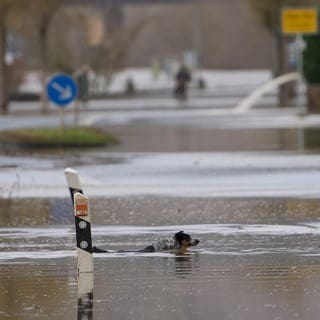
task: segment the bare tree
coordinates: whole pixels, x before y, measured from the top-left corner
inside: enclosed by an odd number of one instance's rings
[[[8,29],[7,26],[7,19],[10,12],[13,8],[18,2],[18,0],[1,0],[0,5],[0,114],[6,114],[8,111],[8,73],[5,58],[6,54],[7,36]]]
[[[142,19],[129,26],[123,27],[117,30],[113,29],[112,31],[107,33],[105,38],[104,49],[106,55],[105,58],[105,64],[104,68],[112,74],[112,71],[123,67],[127,57],[128,52],[130,48],[133,44],[138,35],[143,29],[148,22],[147,19]]]
[[[41,101],[41,109],[43,113],[47,113],[48,109],[48,104],[46,95],[45,90],[46,86],[46,82],[48,75],[48,38],[50,27],[55,16],[57,12],[60,8],[64,2],[64,0],[52,0],[48,1],[38,0],[32,0],[28,5],[26,13],[28,16],[32,18],[38,36],[40,48],[40,59],[41,81],[42,88]]]
[[[96,6],[89,4],[77,5],[77,3],[69,3],[65,0],[55,0],[51,3],[43,2],[43,0],[33,0],[32,7],[27,10],[25,15],[26,23],[30,26],[29,30],[21,30],[27,41],[28,58],[33,60],[32,67],[38,67],[42,70],[42,80],[44,84],[49,70],[58,70],[71,73],[84,64],[90,65],[97,73],[108,73],[123,66],[129,49],[137,36],[145,26],[146,22],[146,18],[141,18],[131,23],[121,24],[117,27],[110,28],[106,22],[105,13],[110,8],[106,5],[103,10],[98,10]],[[37,2],[43,4],[38,7]],[[33,35],[38,33],[38,38]],[[53,6],[51,10],[48,9]]]
[[[105,21],[104,11],[97,10],[95,6],[90,4],[84,4],[80,5],[75,2],[68,2],[68,0],[51,0],[49,1],[37,0],[28,1],[14,0],[20,2],[22,10],[20,12],[19,20],[15,28],[26,40],[24,50],[25,54],[25,59],[30,62],[32,60],[31,67],[41,69],[42,94],[41,99],[42,102],[41,107],[42,112],[46,113],[48,109],[47,98],[45,92],[47,78],[50,71],[62,71],[71,73],[85,63],[90,66],[99,73],[109,73],[123,66],[128,51],[135,38],[143,28],[147,19],[141,19],[130,24],[120,25],[116,28],[108,28],[108,25],[104,26]],[[90,23],[101,25],[103,30],[102,35],[97,42],[92,43],[92,31],[89,35]],[[98,35],[94,33],[94,39]]]

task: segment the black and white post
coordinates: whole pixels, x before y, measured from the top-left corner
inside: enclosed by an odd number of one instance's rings
[[[92,319],[93,299],[93,291],[94,277],[93,273],[94,269],[93,263],[91,229],[91,217],[89,203],[89,199],[87,196],[83,195],[79,177],[77,171],[68,168],[65,169],[65,173],[72,200],[74,211],[77,248],[77,259],[78,281],[78,319]]]
[[[77,256],[78,260],[77,267],[79,273],[93,273],[93,261],[92,250],[91,227],[91,218],[89,204],[89,198],[86,196],[78,192],[74,193],[74,211],[76,232],[77,248]]]

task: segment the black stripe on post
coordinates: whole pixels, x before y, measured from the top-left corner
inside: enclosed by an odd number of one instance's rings
[[[74,194],[78,192],[82,194],[83,194],[83,191],[80,189],[69,187],[70,194],[71,196],[72,204],[74,204]]]
[[[92,249],[91,228],[91,223],[79,217],[75,216],[76,236],[77,243],[77,247],[88,252],[92,254]]]

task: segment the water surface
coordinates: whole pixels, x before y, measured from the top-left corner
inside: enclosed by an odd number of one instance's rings
[[[190,253],[182,256],[166,253],[106,253],[94,255],[95,270],[93,310],[82,315],[82,319],[212,319],[213,315],[218,319],[318,319],[320,288],[320,257],[318,247],[320,232],[320,223],[310,210],[315,200],[295,200],[287,203],[279,201],[277,206],[269,199],[261,200],[261,206],[257,199],[247,199],[237,210],[248,213],[242,217],[242,221],[233,218],[231,213],[240,202],[235,199],[231,203],[229,216],[222,219],[211,214],[211,223],[176,224],[172,223],[151,224],[153,215],[145,217],[146,223],[139,225],[130,223],[130,214],[121,217],[113,224],[102,224],[104,213],[100,212],[92,231],[94,244],[112,251],[122,249],[135,250],[160,239],[170,237],[177,231],[184,230],[201,241],[198,247],[193,248]],[[47,225],[41,222],[33,226],[20,225],[10,226],[6,221],[0,229],[1,244],[0,261],[0,314],[2,319],[74,319],[78,317],[75,239],[73,225],[65,222],[66,217],[56,218]],[[284,212],[282,223],[272,223],[273,217],[265,208]],[[221,199],[215,203],[221,207],[225,200]],[[304,214],[304,220],[297,214],[296,209]],[[190,220],[200,222],[204,217]],[[142,201],[140,207],[146,206]],[[120,224],[126,221],[130,224]]]

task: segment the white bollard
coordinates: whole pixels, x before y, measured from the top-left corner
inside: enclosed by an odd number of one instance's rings
[[[65,169],[65,173],[74,209],[75,223],[76,230],[77,252],[78,287],[78,319],[92,319],[93,309],[93,293],[94,277],[93,273],[94,269],[93,261],[92,248],[91,225],[91,217],[89,203],[89,199],[87,196],[83,195],[79,177],[77,171],[70,168]]]
[[[73,197],[76,192],[83,193],[82,190],[79,177],[77,171],[75,170],[70,168],[66,168],[64,172],[66,177],[67,182],[69,189],[72,201],[72,203],[74,202]]]
[[[89,198],[83,194],[81,185],[79,177],[77,171],[70,168],[65,169],[65,173],[73,204],[74,210],[76,233],[77,245],[78,267],[78,272],[93,272],[92,242],[91,233],[91,217],[89,205]]]

